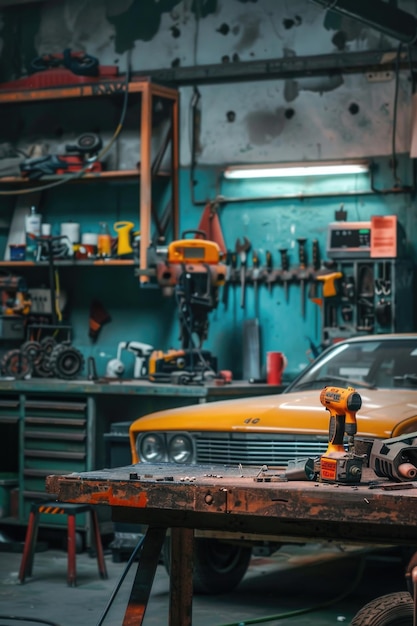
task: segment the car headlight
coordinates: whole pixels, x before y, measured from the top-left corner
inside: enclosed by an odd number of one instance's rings
[[[154,433],[150,433],[138,438],[136,443],[139,459],[144,462],[155,463],[166,461],[166,446],[164,436]]]
[[[193,447],[191,439],[185,434],[180,433],[175,435],[169,440],[168,449],[168,461],[176,463],[183,464],[192,462],[193,458]]]

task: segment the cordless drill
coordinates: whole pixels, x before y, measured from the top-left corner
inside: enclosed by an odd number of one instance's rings
[[[354,437],[357,431],[356,416],[357,411],[361,408],[362,402],[361,395],[352,388],[325,387],[321,392],[320,397],[321,404],[330,412],[329,437],[328,448],[320,459],[320,479],[325,482],[352,483],[360,482],[362,473],[363,457],[356,456],[353,451]],[[345,433],[348,438],[348,450],[345,449],[344,443]]]

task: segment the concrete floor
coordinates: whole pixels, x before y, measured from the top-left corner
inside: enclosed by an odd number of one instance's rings
[[[227,626],[261,623],[297,626],[328,626],[340,623],[349,624],[356,611],[372,599],[386,593],[405,589],[404,564],[397,554],[381,552],[374,554],[330,544],[312,544],[303,546],[284,546],[271,557],[255,557],[243,581],[232,593],[214,596],[195,596],[193,600],[193,626]],[[111,551],[106,549],[106,560],[109,576],[109,580],[101,580],[98,575],[96,559],[85,552],[77,556],[78,587],[68,587],[66,583],[66,553],[54,547],[35,554],[33,574],[22,586],[17,578],[22,553],[0,551],[0,626],[16,626],[16,618],[33,618],[46,621],[58,626],[96,626],[126,566],[126,562],[114,562]],[[164,568],[159,565],[143,626],[168,626],[169,580]],[[121,626],[136,566],[134,562],[102,626]],[[297,616],[290,616],[292,611],[318,607],[322,607]],[[268,616],[277,616],[269,621],[264,620]],[[282,613],[289,616],[278,618]],[[341,597],[349,589],[349,594]]]

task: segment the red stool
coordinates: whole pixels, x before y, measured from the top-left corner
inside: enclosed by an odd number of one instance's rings
[[[76,531],[75,516],[81,513],[90,512],[97,558],[100,577],[104,579],[108,578],[99,528],[97,513],[93,506],[86,504],[78,504],[51,502],[44,502],[40,503],[32,503],[29,518],[22,559],[19,572],[19,582],[24,584],[26,576],[31,576],[32,574],[34,555],[38,532],[40,514],[67,514],[67,537],[68,563],[67,582],[69,586],[76,586]]]

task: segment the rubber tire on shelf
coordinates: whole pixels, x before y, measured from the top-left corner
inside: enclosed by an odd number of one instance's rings
[[[413,601],[410,594],[402,591],[388,594],[378,597],[367,604],[358,611],[351,622],[351,626],[413,626]]]
[[[42,347],[40,342],[32,341],[27,341],[21,345],[20,350],[25,354],[26,354],[34,366],[40,363],[42,359],[43,355]]]
[[[229,592],[237,586],[243,578],[248,568],[252,553],[251,547],[223,542],[216,539],[196,538],[194,542],[194,552],[193,587],[194,593],[210,595]],[[169,574],[170,564],[170,535],[164,541],[163,552],[164,566]]]
[[[76,139],[74,146],[79,149],[74,151],[85,153],[97,153],[102,147],[102,140],[97,134],[93,133],[84,133]]]
[[[57,344],[56,340],[51,336],[45,336],[40,342],[41,347],[45,355],[49,357],[52,352],[52,351]]]
[[[69,380],[76,378],[80,373],[84,366],[84,358],[82,353],[77,349],[67,344],[59,344],[53,349],[49,359],[49,363],[52,373],[58,378]]]
[[[37,376],[45,378],[54,376],[53,375],[53,373],[50,367],[49,362],[49,358],[44,355],[40,362],[39,363],[34,365],[34,374]]]
[[[50,366],[50,356],[54,348],[57,344],[55,339],[51,335],[43,338],[40,342],[42,353],[42,357],[39,362],[34,364],[34,374],[38,376],[43,378],[52,377],[53,373]]]
[[[1,370],[5,376],[9,376],[18,379],[22,379],[31,374],[32,372],[32,364],[28,356],[18,349],[14,349],[6,353],[1,360]]]

